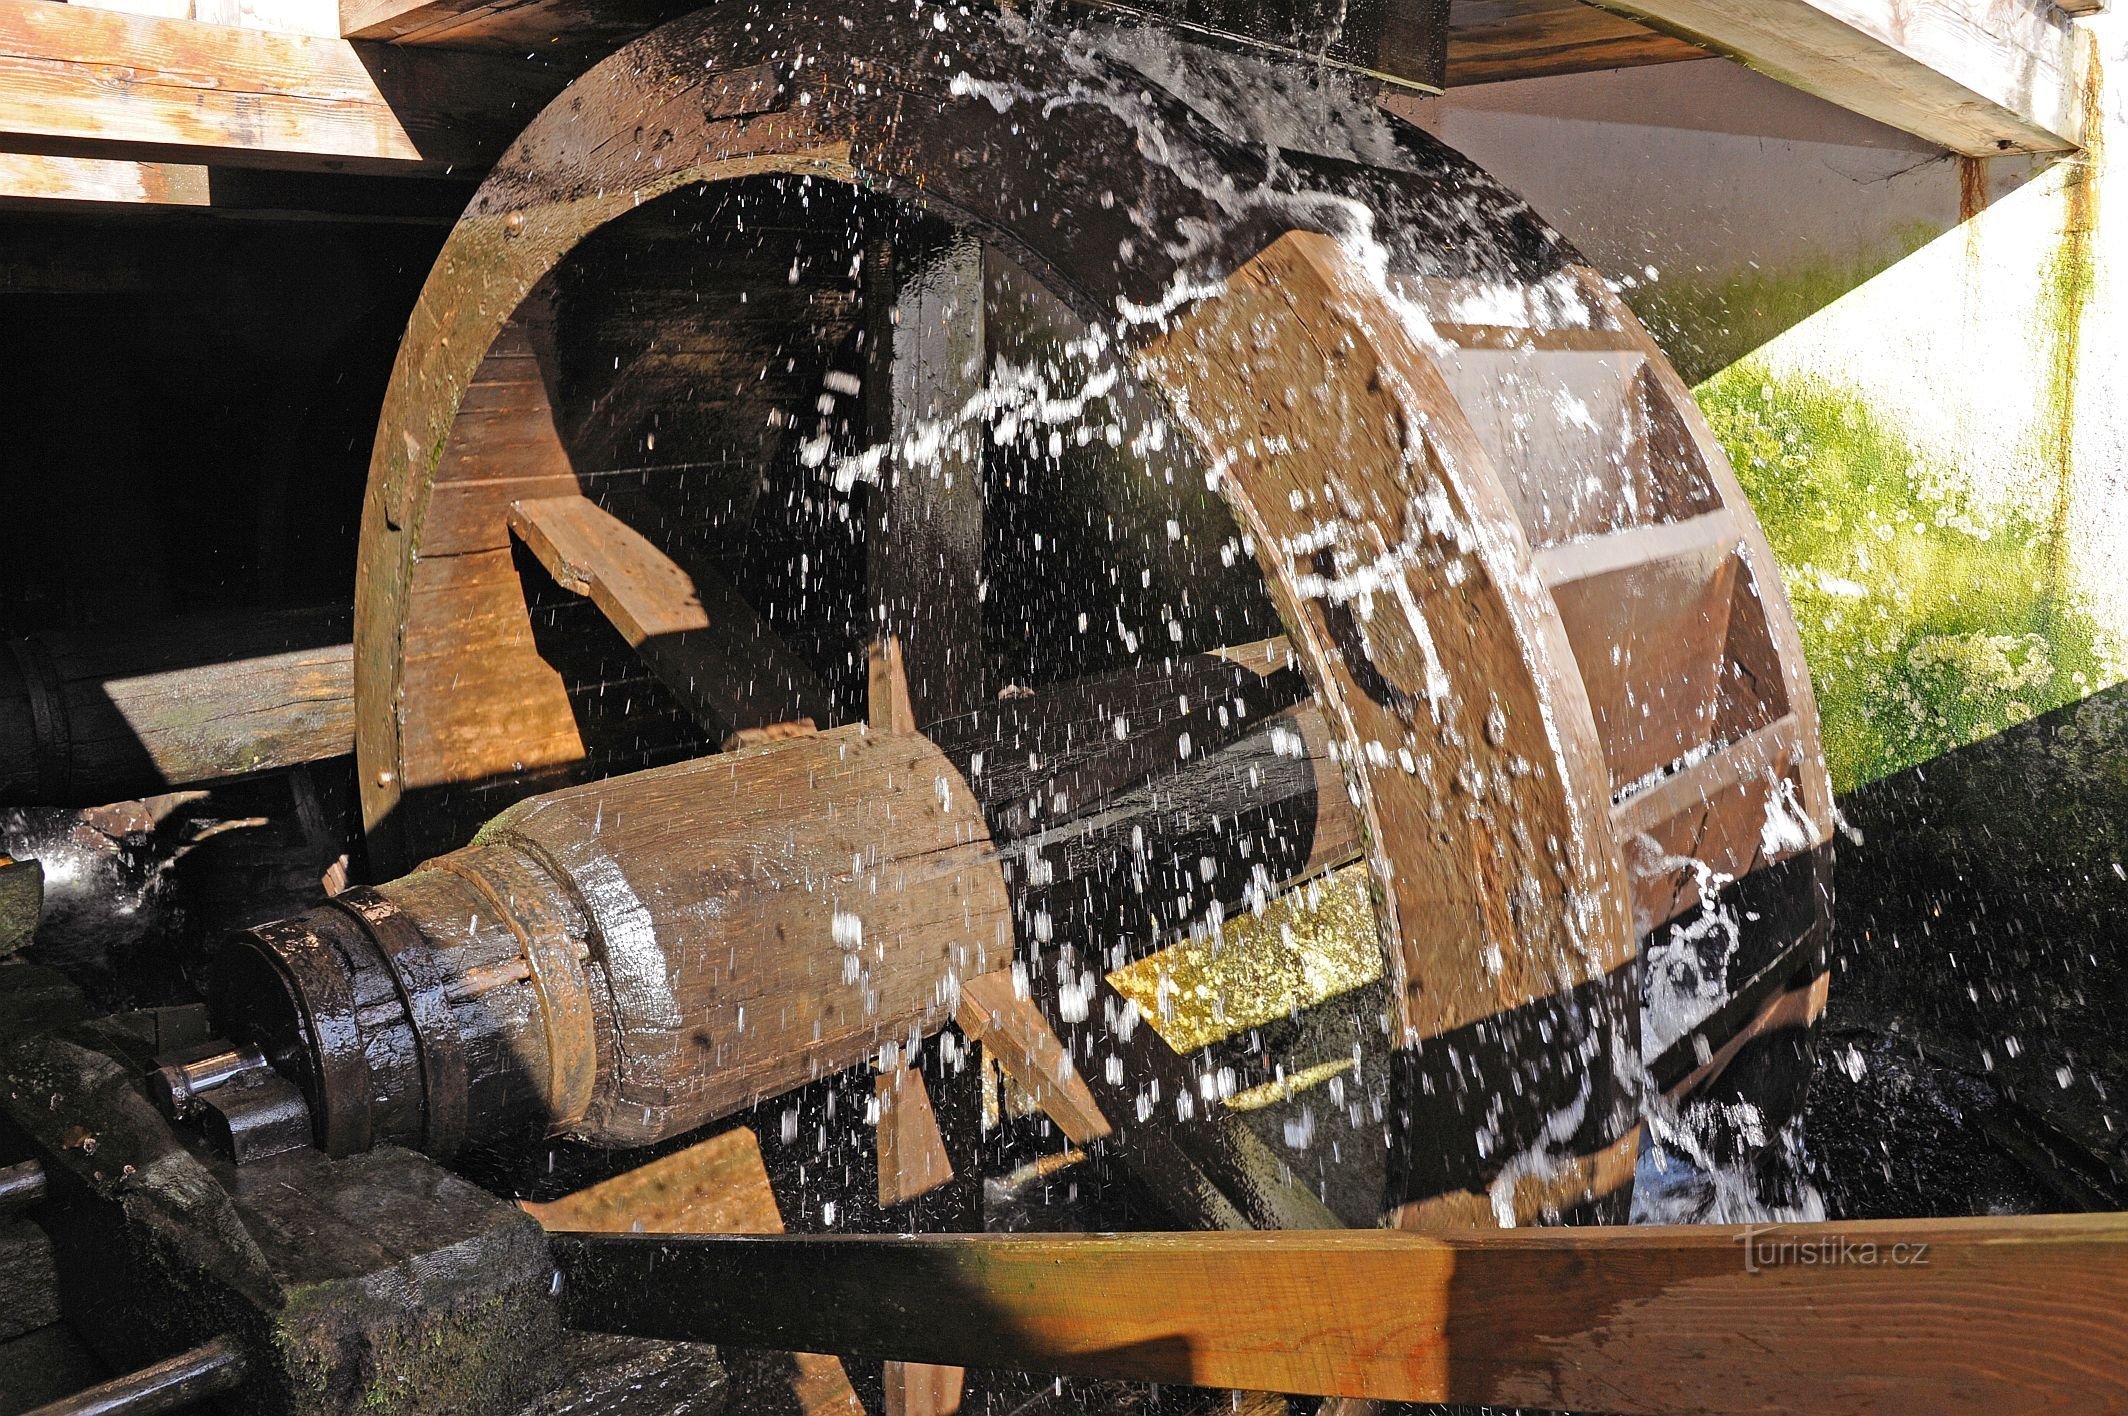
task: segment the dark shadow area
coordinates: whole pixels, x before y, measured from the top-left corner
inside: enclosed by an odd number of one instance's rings
[[[0,635],[49,630],[120,632],[176,615],[351,602],[357,525],[378,406],[406,318],[444,232],[424,224],[240,221],[199,218],[155,221],[152,241],[135,227],[56,216],[15,216],[0,227],[0,364],[10,369],[10,393],[0,417]]]
[[[1830,1009],[1821,1030],[1808,1125],[1832,1213],[1855,1218],[2122,1208],[2128,1201],[2127,1035],[2119,1021],[2128,975],[2118,924],[2128,904],[2128,687],[2116,687],[1852,793],[1842,804],[1855,837],[1842,843]]]

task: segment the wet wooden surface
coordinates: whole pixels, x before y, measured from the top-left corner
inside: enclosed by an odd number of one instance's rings
[[[516,501],[509,511],[509,525],[563,588],[590,597],[657,675],[710,728],[722,735],[776,724],[826,721],[830,710],[826,691],[810,667],[793,654],[731,585],[699,558],[680,559],[636,528],[639,523],[660,529],[655,509],[643,508],[633,525],[581,495]]]

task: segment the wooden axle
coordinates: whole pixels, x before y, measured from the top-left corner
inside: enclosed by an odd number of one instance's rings
[[[1302,1394],[1624,1412],[1977,1412],[2119,1409],[2128,1388],[2128,1216],[2112,1214],[1784,1225],[1517,1229],[1429,1235],[1379,1231],[1033,1236],[753,1237],[550,1234],[571,1325],[644,1336]]]
[[[1156,793],[1127,792],[1067,823],[995,840],[976,782],[989,774],[974,752],[956,760],[928,737],[848,726],[532,797],[492,821],[467,848],[432,860],[399,879],[239,937],[223,953],[213,991],[220,1028],[259,1047],[309,1095],[321,1145],[342,1155],[385,1140],[447,1155],[468,1141],[531,1128],[568,1132],[602,1144],[639,1145],[665,1139],[937,1031],[956,1013],[961,984],[1011,967],[1017,938],[1008,875],[1033,870],[1063,841],[1132,842],[1149,862],[1179,811]],[[1358,852],[1348,804],[1324,755],[1329,734],[1312,708],[1280,711],[1179,776],[1191,793],[1223,787],[1229,834],[1291,841],[1249,853],[1285,879],[1349,860]],[[1069,755],[1046,781],[1001,773],[1001,791],[1055,802],[1099,767]],[[1034,736],[1021,719],[993,717],[991,756]],[[1068,892],[1048,900],[1061,938],[1078,928]],[[1104,733],[1108,746],[1128,758],[1142,744]],[[1249,875],[1234,871],[1237,904]]]
[[[349,613],[343,608],[326,607],[247,616],[179,621],[142,633],[103,641],[46,634],[0,643],[0,804],[94,805],[346,754],[353,748],[354,695]]]

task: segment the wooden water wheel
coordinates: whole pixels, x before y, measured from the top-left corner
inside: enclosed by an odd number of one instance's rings
[[[357,625],[358,759],[375,857],[410,875],[259,937],[226,965],[222,1010],[302,1076],[331,1147],[393,1138],[444,1153],[516,1126],[635,1147],[746,1114],[802,1153],[822,1119],[793,1100],[850,1068],[876,1068],[877,1158],[785,1200],[790,1224],[927,1222],[906,1204],[981,1160],[963,1082],[979,1046],[1070,1143],[1113,1151],[1179,1223],[1222,1227],[1623,1218],[1648,1075],[1681,1096],[1809,1021],[1820,998],[1830,802],[1809,682],[1768,547],[1686,390],[1631,314],[1524,205],[1454,153],[1348,96],[1297,84],[1307,132],[1250,133],[1211,94],[1249,72],[1192,52],[928,7],[862,17],[802,1],[765,12],[704,12],[654,32],[581,78],[510,149],[448,240],[411,323],[381,421],[365,511]],[[1689,977],[1642,1058],[1643,945]]]

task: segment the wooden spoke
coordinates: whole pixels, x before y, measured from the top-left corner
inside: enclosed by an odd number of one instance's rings
[[[882,1066],[875,1080],[875,1098],[878,1109],[877,1127],[878,1197],[882,1207],[908,1203],[954,1180],[954,1172],[921,1070],[897,1059]]]
[[[1073,1063],[1071,1055],[1034,1003],[1016,991],[1010,972],[995,972],[964,981],[956,1021],[967,1038],[982,1044],[1016,1085],[1035,1100],[1069,1140],[1081,1145],[1109,1136],[1113,1128]]]
[[[709,727],[731,734],[785,723],[818,724],[828,719],[827,693],[809,666],[786,649],[779,638],[726,580],[697,556],[682,562],[638,528],[581,495],[513,501],[509,511],[509,526],[561,586],[592,599],[656,674]],[[660,529],[639,498],[621,498],[655,529]],[[733,672],[741,663],[754,667],[747,675]]]
[[[1022,837],[1096,814],[1106,803],[1180,773],[1253,735],[1280,711],[1306,701],[1309,693],[1282,638],[1210,653],[1158,660],[1142,666],[1044,687],[931,725],[926,733],[963,766],[1000,837]]]
[[[866,418],[870,444],[884,453],[868,496],[867,575],[878,634],[899,643],[902,680],[918,728],[974,708],[985,697],[982,614],[984,488],[980,425],[962,416],[980,394],[984,381],[983,260],[979,242],[930,223],[898,242],[882,236],[867,247],[864,269],[867,324]]]

